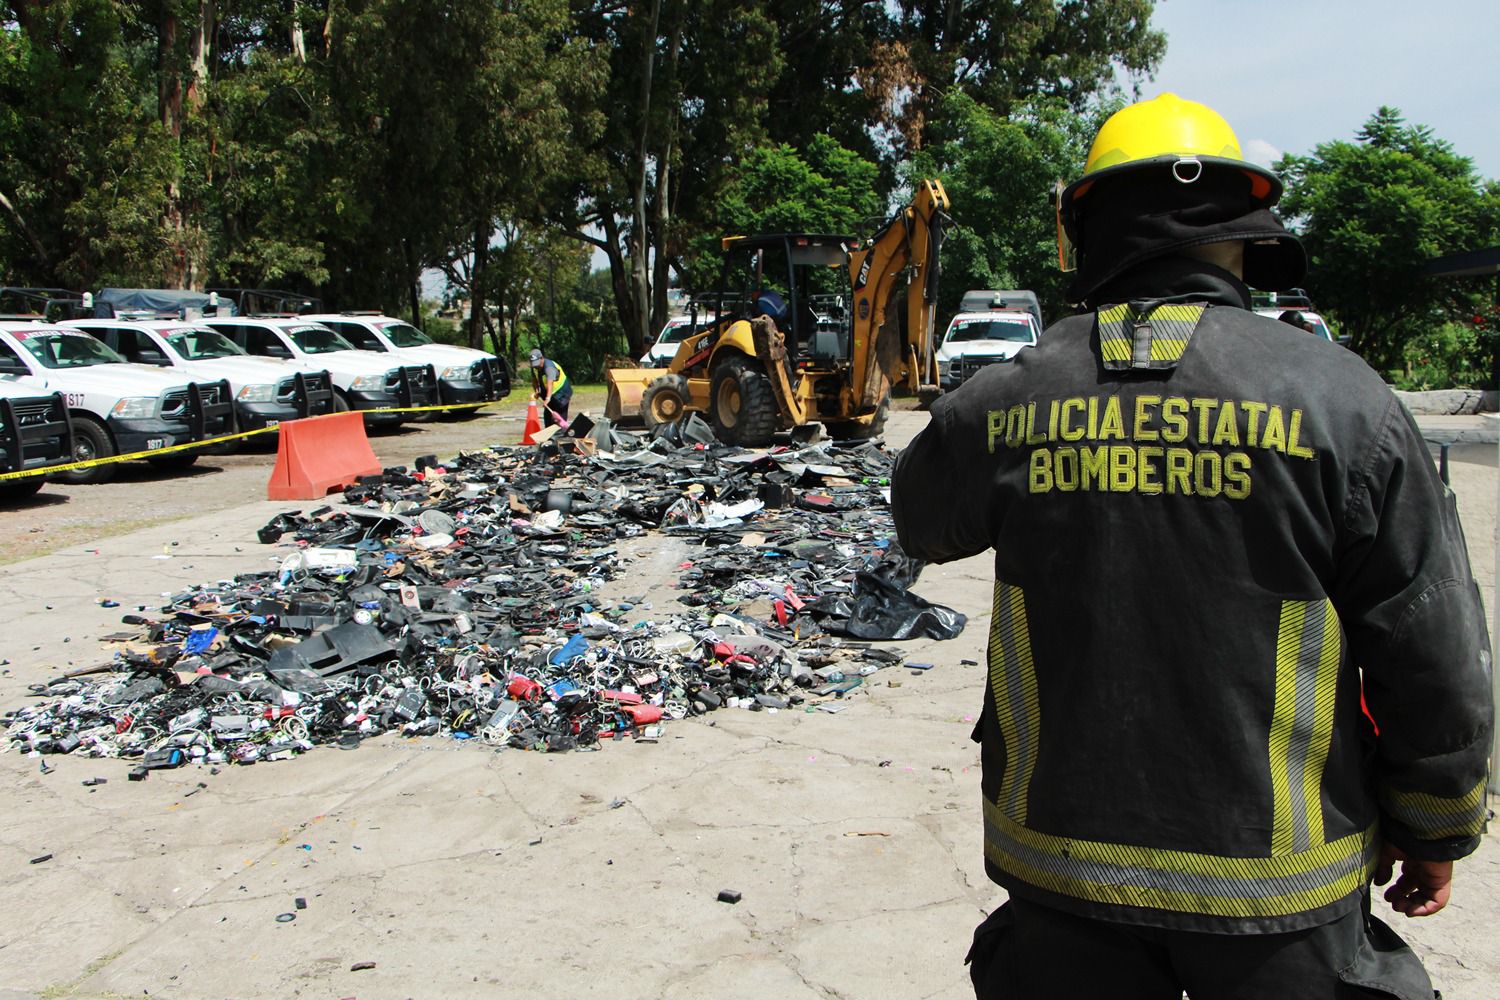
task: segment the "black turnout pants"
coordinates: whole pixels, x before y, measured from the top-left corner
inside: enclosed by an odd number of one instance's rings
[[[978,926],[968,960],[978,1000],[1180,1000],[1184,992],[1193,1000],[1432,1000],[1435,994],[1419,959],[1387,925],[1370,914],[1368,893],[1361,907],[1331,924],[1287,934],[1229,935],[1167,930],[1088,919],[1014,897]]]

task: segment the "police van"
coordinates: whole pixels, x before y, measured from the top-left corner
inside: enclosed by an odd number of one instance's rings
[[[130,363],[95,337],[80,330],[45,323],[21,320],[0,322],[0,374],[32,393],[61,393],[70,415],[73,429],[73,459],[80,461],[128,453],[157,451],[225,434],[233,430],[232,392],[227,381],[193,379],[184,373]],[[104,483],[116,474],[115,464],[58,473],[58,480],[71,483]],[[193,465],[199,450],[185,450],[147,459],[161,468],[180,469]]]

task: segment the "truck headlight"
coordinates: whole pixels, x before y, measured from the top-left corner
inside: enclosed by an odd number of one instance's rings
[[[157,397],[128,397],[120,400],[113,406],[111,412],[113,416],[125,419],[147,419],[155,417],[157,413],[158,401]]]
[[[449,380],[469,380],[472,373],[472,366],[468,365],[456,365],[441,369],[439,375],[440,379]]]
[[[243,402],[268,402],[275,398],[276,386],[272,384],[258,384],[254,385],[247,385],[240,389],[237,395],[237,399]]]
[[[363,391],[382,390],[388,376],[384,374],[377,375],[366,375],[356,377],[350,384],[351,390]]]

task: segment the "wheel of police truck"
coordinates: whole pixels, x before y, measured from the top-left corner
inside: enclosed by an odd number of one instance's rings
[[[681,419],[686,415],[690,398],[687,379],[680,375],[670,374],[654,379],[641,396],[640,412],[648,431],[654,430],[658,425],[671,423]]]
[[[349,403],[346,397],[341,390],[335,388],[333,391],[333,405],[332,412],[348,412],[351,408]]]
[[[759,363],[742,355],[735,355],[719,363],[714,369],[710,387],[711,409],[715,434],[724,443],[752,447],[769,445],[777,428],[777,409],[769,378]]]
[[[864,424],[853,421],[825,421],[825,429],[829,438],[836,441],[850,441],[874,439],[882,434],[888,421],[891,397],[887,395],[882,401],[870,423]]]
[[[86,461],[113,456],[117,451],[106,428],[94,418],[75,414],[72,418],[74,440],[73,461]],[[80,485],[104,483],[115,477],[117,464],[107,464],[88,468],[72,470],[56,474],[57,481],[71,485]]]

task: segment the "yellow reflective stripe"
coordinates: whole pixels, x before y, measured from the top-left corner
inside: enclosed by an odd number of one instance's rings
[[[1154,338],[1150,346],[1150,356],[1152,361],[1174,361],[1179,360],[1185,351],[1188,342],[1184,340],[1174,340]]]
[[[1386,812],[1424,839],[1477,836],[1482,832],[1486,816],[1485,795],[1485,780],[1481,779],[1471,790],[1461,796],[1450,798],[1415,792],[1404,792],[1385,787],[1380,789],[1380,800]]]
[[[988,652],[990,688],[1006,754],[999,797],[1008,815],[1021,822],[1026,819],[1028,791],[1035,767],[1039,743],[1040,710],[1036,676],[1022,589],[997,580],[995,584]]]
[[[1181,359],[1194,331],[1206,310],[1202,305],[1167,304],[1158,306],[1146,313],[1137,313],[1129,303],[1102,307],[1097,314],[1102,360],[1126,367],[1136,360],[1137,352],[1150,362],[1174,364]]]
[[[1333,735],[1335,700],[1339,670],[1342,662],[1342,631],[1337,614],[1330,601],[1325,601],[1320,646],[1317,650],[1318,658],[1315,672],[1313,726],[1309,741],[1303,778],[1304,815],[1307,819],[1309,846],[1321,843],[1325,835],[1321,795],[1323,776],[1330,753]]]
[[[1314,602],[1288,601],[1282,603],[1276,647],[1275,701],[1268,739],[1268,753],[1273,805],[1271,845],[1273,856],[1301,851],[1322,842],[1324,834],[1321,795],[1322,779],[1331,745],[1337,676],[1342,657],[1342,639],[1336,614],[1329,600]]]
[[[1150,318],[1153,324],[1162,321],[1173,323],[1185,324],[1190,328],[1196,326],[1206,308],[1200,305],[1163,304],[1150,312]]]
[[[1104,361],[1128,362],[1131,357],[1131,339],[1126,329],[1133,314],[1129,304],[1120,304],[1100,310],[1098,314],[1098,328],[1100,340],[1101,355]]]
[[[1304,912],[1336,902],[1359,889],[1369,877],[1375,862],[1375,827],[1296,853],[1272,857],[1233,857],[1073,839],[1030,830],[1006,816],[997,804],[985,800],[986,857],[1003,870],[1029,884],[1060,894],[1100,903],[1227,917],[1274,917]]]

